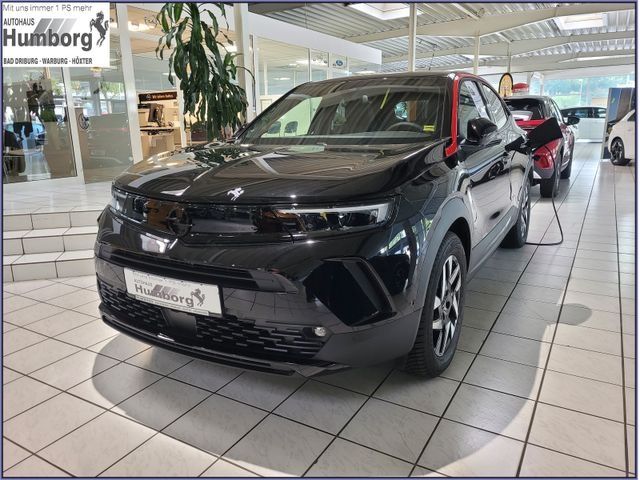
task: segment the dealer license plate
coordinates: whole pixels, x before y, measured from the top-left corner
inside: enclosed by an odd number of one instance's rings
[[[124,270],[127,292],[142,301],[177,310],[199,314],[221,314],[221,307],[219,289],[216,285],[205,284],[186,281],[154,275],[125,268]]]

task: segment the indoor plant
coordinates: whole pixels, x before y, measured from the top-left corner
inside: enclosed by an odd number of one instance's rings
[[[217,39],[221,32],[228,45],[233,44],[220,29],[214,10],[226,21],[224,3],[166,3],[158,14],[159,24],[163,32],[155,52],[162,60],[166,48],[171,51],[169,58],[169,80],[174,85],[174,75],[179,81],[179,87],[183,94],[185,122],[189,115],[205,128],[208,140],[227,137],[225,131],[234,130],[243,123],[239,115],[244,115],[247,106],[246,91],[237,84],[238,68],[235,64],[235,54],[227,50],[226,45]],[[204,18],[210,19],[210,24],[204,22]]]

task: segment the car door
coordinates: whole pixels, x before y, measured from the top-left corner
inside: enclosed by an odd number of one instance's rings
[[[573,148],[574,139],[575,139],[572,127],[566,124],[558,106],[552,99],[548,99],[548,106],[551,116],[556,118],[561,128],[564,140],[563,141],[563,157],[561,161],[561,168],[564,168],[571,157],[571,152]]]
[[[512,130],[512,126],[509,120],[509,112],[500,98],[488,85],[481,83],[481,89],[484,97],[492,120],[498,128],[497,134],[500,136],[501,142],[505,145],[513,141],[518,134]],[[518,205],[519,193],[525,177],[528,160],[525,156],[519,155],[516,158],[511,154],[508,165],[509,171],[510,193],[512,204]]]
[[[509,208],[511,204],[509,170],[509,155],[505,149],[504,125],[478,145],[468,139],[467,128],[469,120],[482,117],[492,120],[486,103],[479,86],[475,80],[468,79],[462,81],[459,88],[458,123],[461,162],[469,180],[466,192],[469,198],[474,218],[474,233],[476,242],[481,242],[482,246],[478,252],[482,258],[496,240],[501,238],[499,225],[508,223]]]
[[[627,118],[622,127],[624,137],[623,142],[625,150],[625,156],[628,158],[635,159],[635,137],[636,133],[635,129],[636,117],[636,113],[634,110]]]
[[[576,134],[576,138],[589,139],[593,138],[593,121],[590,113],[590,109],[586,107],[575,108],[573,115],[580,119],[579,123],[573,127]]]
[[[604,138],[604,134],[606,121],[606,108],[602,107],[592,107],[594,121],[593,119],[594,126],[593,135],[592,139],[600,141]]]

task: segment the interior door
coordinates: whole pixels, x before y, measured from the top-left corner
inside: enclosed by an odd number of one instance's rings
[[[492,134],[479,143],[469,140],[467,132],[468,122],[473,119],[483,117],[493,121],[488,107],[477,83],[471,79],[461,82],[459,93],[458,115],[460,144],[460,151],[463,165],[468,175],[469,185],[466,193],[469,197],[474,216],[474,233],[478,242],[485,239],[484,244],[488,249],[499,233],[497,227],[505,218],[511,206],[509,168],[509,155],[505,148],[504,126],[496,132]]]

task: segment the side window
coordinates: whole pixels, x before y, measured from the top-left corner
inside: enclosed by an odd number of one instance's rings
[[[463,81],[460,88],[459,93],[458,118],[458,127],[459,133],[462,137],[467,138],[467,125],[470,120],[481,117],[490,119],[486,106],[475,82],[469,81]]]
[[[636,120],[636,113],[634,112],[628,119],[629,122],[635,122]]]
[[[497,126],[499,128],[503,127],[507,121],[507,116],[504,110],[502,103],[497,95],[489,88],[483,84],[482,88],[492,120]]]
[[[575,116],[579,118],[588,118],[589,116],[589,112],[587,108],[579,108],[574,110],[573,116]]]
[[[597,118],[606,118],[606,109],[604,108],[599,108],[594,108],[594,117]]]

